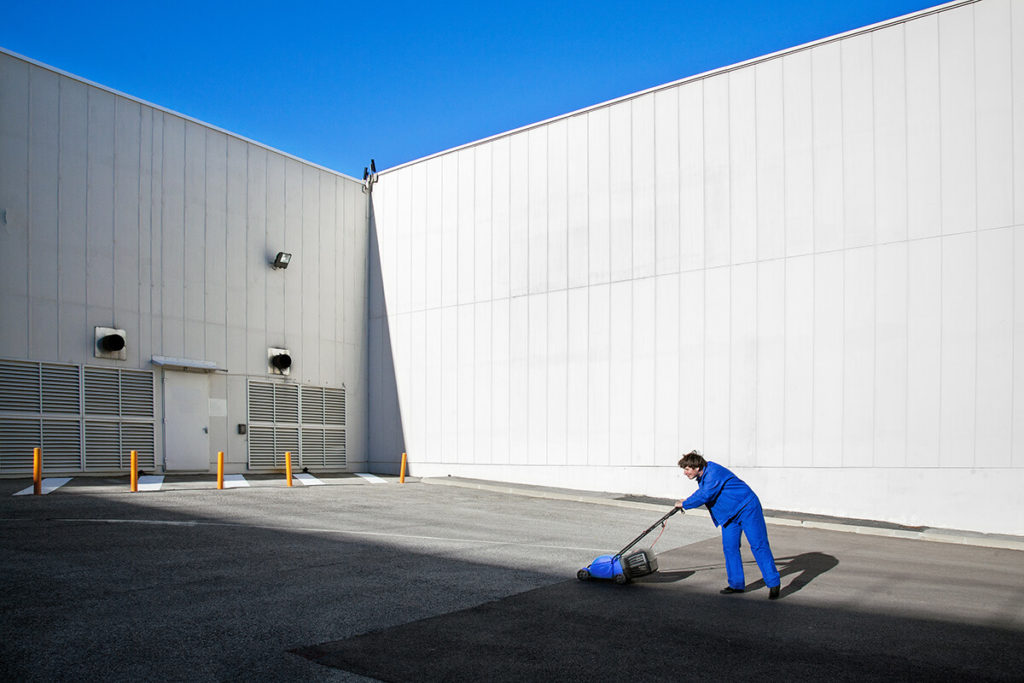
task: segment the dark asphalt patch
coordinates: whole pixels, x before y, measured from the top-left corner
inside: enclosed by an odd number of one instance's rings
[[[873,605],[850,604],[849,582],[878,590],[880,576],[892,579],[894,570],[876,550],[859,556],[854,536],[772,528],[773,542],[788,555],[780,556],[784,599],[770,603],[754,566],[748,565],[748,593],[736,596],[718,596],[717,591],[724,583],[720,545],[716,538],[662,554],[663,572],[628,586],[570,580],[456,612],[342,640],[292,650],[317,663],[385,681],[524,681],[545,678],[569,681],[630,679],[647,681],[748,679],[885,680],[1020,680],[1024,667],[1021,630],[926,616],[909,616]],[[924,544],[922,552],[899,572],[923,571],[934,548]],[[815,549],[792,547],[793,540],[827,539]],[[839,584],[840,599],[827,601],[831,583]],[[906,549],[906,542],[895,541],[894,549]]]

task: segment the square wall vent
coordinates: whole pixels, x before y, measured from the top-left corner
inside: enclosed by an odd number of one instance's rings
[[[100,327],[98,326],[94,328],[94,357],[118,360],[127,360],[126,339],[126,332],[122,329],[107,327]]]
[[[268,374],[289,375],[292,362],[291,354],[289,349],[270,347],[268,350],[268,363],[267,370]]]

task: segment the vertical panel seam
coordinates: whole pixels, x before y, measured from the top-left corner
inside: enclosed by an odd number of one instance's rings
[[[32,166],[31,159],[33,118],[31,102],[32,98],[32,80],[33,67],[26,65],[26,89],[27,95],[25,104],[26,126],[26,143],[25,147],[26,163],[25,203],[26,229],[26,265],[25,282],[27,318],[24,330],[25,346],[29,358],[33,355],[31,343],[32,337],[32,300],[31,277],[32,270],[31,247],[32,223],[33,219],[32,210]]]
[[[979,185],[978,160],[980,148],[978,142],[978,82],[977,33],[977,5],[970,5],[971,21],[971,38],[973,115],[974,169],[973,188],[974,218],[975,266],[974,271],[975,281],[974,304],[974,369],[973,414],[972,464],[978,466],[978,447],[979,431],[978,427],[979,401],[979,376],[980,317],[979,313],[980,295],[980,242],[978,238],[980,212],[978,199],[979,195]]]
[[[112,258],[111,263],[110,292],[111,298],[112,318],[111,322],[116,326],[117,322],[116,312],[118,263],[116,246],[117,242],[117,222],[118,210],[117,173],[119,158],[117,141],[118,137],[118,102],[115,96],[113,103],[112,149],[111,184],[111,240],[110,245]]]
[[[751,148],[753,153],[752,173],[753,179],[753,228],[754,232],[752,245],[754,260],[754,339],[758,339],[758,333],[760,324],[759,307],[759,278],[761,263],[758,247],[759,239],[759,191],[758,156],[758,128],[757,121],[758,87],[759,81],[756,70],[751,70],[753,85],[753,124],[752,128],[753,136],[753,144]],[[753,358],[754,365],[753,382],[753,436],[751,444],[753,466],[759,466],[758,438],[759,432],[759,403],[758,398],[760,394],[760,353],[758,353],[759,344],[755,344]]]
[[[911,275],[910,236],[910,209],[909,160],[909,129],[910,131],[908,72],[906,23],[900,25],[901,41],[903,56],[903,165],[906,178],[906,195],[904,199],[904,210],[903,225],[906,232],[904,239],[904,266],[905,270],[904,303],[905,328],[904,349],[906,361],[903,368],[905,389],[904,394],[904,403],[902,465],[907,468],[910,458],[910,361],[910,297]]]
[[[57,128],[56,211],[57,279],[57,312],[58,320],[56,328],[58,358],[63,357],[62,342],[63,298],[63,270],[61,266],[62,244],[62,181],[61,170],[63,162],[63,147],[64,137],[63,114],[63,79],[58,79],[57,98]]]
[[[1010,17],[1010,85],[1011,89],[1010,100],[1011,115],[1010,136],[1011,158],[1016,147],[1016,126],[1012,124],[1016,118],[1016,98],[1014,94],[1014,71],[1015,61],[1013,57],[1014,53],[1014,4],[1008,2]],[[1015,383],[1013,379],[1016,375],[1016,350],[1017,344],[1011,343],[1010,356],[1011,398],[1010,409],[1011,423],[1008,458],[1010,467],[1015,465],[1015,439],[1017,430],[1012,427],[1013,417],[1016,413],[1017,392],[1012,388]],[[1017,269],[1013,268],[1013,285],[1010,292],[1011,308],[1011,322],[1010,327],[1012,340],[1017,326],[1017,284],[1018,278]],[[1011,220],[1015,225],[1017,221],[1017,209],[1016,204],[1018,192],[1013,191],[1011,201]],[[1017,256],[1017,238],[1018,228],[1011,229],[1011,248],[1015,260]],[[1018,164],[1011,160],[1011,187],[1016,187],[1016,172]]]
[[[90,147],[88,143],[90,136],[90,119],[89,112],[90,90],[86,87],[85,130],[85,171],[86,189],[84,201],[84,217],[83,224],[85,238],[84,243],[84,251],[83,276],[84,282],[83,289],[86,313],[88,319],[89,299],[89,279],[86,274],[87,270],[89,235],[89,214],[88,187]]]

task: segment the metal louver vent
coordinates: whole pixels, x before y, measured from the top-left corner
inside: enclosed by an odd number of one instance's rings
[[[274,385],[269,383],[255,382],[250,381],[249,386],[249,418],[250,422],[274,422]]]
[[[249,467],[255,469],[270,468],[276,466],[274,451],[274,431],[273,427],[252,426],[248,431],[249,453]]]
[[[301,457],[299,435],[300,433],[298,428],[284,428],[278,427],[275,431],[275,451],[278,463],[283,466],[285,462],[284,453],[287,451],[291,453],[291,460],[293,468],[297,466],[301,465]]]
[[[42,448],[43,472],[124,471],[129,465],[127,451],[133,448],[139,452],[141,467],[154,469],[156,459],[154,412],[153,373],[148,371],[11,360],[0,360],[0,471],[26,473],[32,472],[32,452],[35,447]]]
[[[324,466],[334,468],[341,468],[345,467],[347,463],[346,450],[346,432],[343,430],[327,430],[324,432],[325,440],[325,447]]]
[[[126,416],[145,417],[152,417],[154,413],[154,391],[153,376],[151,372],[126,370],[121,370],[121,414]]]
[[[302,429],[302,458],[304,466],[323,466],[325,453],[324,434],[322,430],[314,429]]]
[[[298,387],[293,385],[275,385],[275,421],[279,423],[290,423],[295,424],[299,423],[299,396]]]
[[[346,404],[345,397],[345,389],[324,389],[325,415],[325,424],[345,426],[345,418]]]
[[[291,451],[293,468],[301,466],[340,469],[346,467],[345,440],[345,389],[250,381],[248,386],[249,396],[249,426],[248,430],[249,464],[250,469],[278,469],[284,465],[284,452]]]
[[[31,471],[33,464],[33,449],[41,445],[40,421],[29,419],[0,420],[0,452],[3,456],[0,460],[0,471]]]
[[[42,458],[44,471],[73,471],[82,469],[81,430],[79,420],[42,420]]]
[[[302,420],[303,424],[323,424],[324,420],[324,389],[316,387],[303,386],[301,390]]]
[[[151,423],[123,423],[121,427],[122,459],[130,468],[130,450],[137,450],[138,466],[142,469],[155,469],[155,450],[154,427]]]
[[[120,386],[118,369],[111,369],[91,367],[85,367],[85,414],[100,415],[119,415],[119,398]]]
[[[120,470],[126,465],[121,460],[119,425],[115,422],[108,422],[86,421],[85,426],[85,461],[87,469],[96,471],[107,470]]]
[[[343,468],[346,464],[345,441],[345,431],[340,429],[329,429],[325,430],[304,428],[302,432],[302,462],[304,466],[314,466],[328,468]]]
[[[0,410],[24,412],[40,412],[40,390],[39,363],[12,361],[0,361]]]
[[[43,364],[41,368],[42,394],[42,412],[49,413],[60,413],[79,414],[81,406],[80,373],[78,366],[69,365]]]

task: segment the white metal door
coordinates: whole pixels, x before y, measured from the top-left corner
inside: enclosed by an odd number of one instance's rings
[[[195,470],[208,471],[210,467],[209,438],[209,376],[203,373],[164,371],[164,420],[165,470]]]

